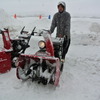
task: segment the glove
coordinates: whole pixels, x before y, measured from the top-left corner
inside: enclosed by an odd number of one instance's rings
[[[49,30],[48,31],[48,32],[51,36],[51,31]]]
[[[62,34],[58,34],[57,37],[62,38],[63,38]]]

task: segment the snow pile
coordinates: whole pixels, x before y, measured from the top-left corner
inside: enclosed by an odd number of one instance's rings
[[[0,9],[0,28],[9,28],[9,27],[13,25],[11,24],[15,21],[10,17],[12,16],[10,16],[2,9]]]
[[[72,44],[77,45],[100,45],[100,34],[99,36],[100,32],[100,19],[85,18],[73,18],[72,21],[71,32]]]
[[[99,24],[96,22],[95,22],[91,25],[90,30],[92,32],[100,33],[100,24]]]
[[[16,19],[13,18],[6,13],[7,12],[2,9],[0,9],[0,29],[7,28],[8,28],[10,32],[15,32],[21,29],[21,26],[22,22],[20,22]]]

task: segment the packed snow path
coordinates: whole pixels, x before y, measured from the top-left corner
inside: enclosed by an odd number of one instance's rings
[[[66,60],[63,73],[62,74],[60,81],[60,86],[55,89],[52,85],[44,86],[30,81],[22,82],[22,81],[17,79],[16,76],[16,71],[17,70],[13,69],[9,72],[5,74],[0,75],[0,100],[34,100],[32,99],[39,100],[78,100],[99,100],[100,98],[100,60],[98,55],[100,54],[100,47],[94,46],[71,46],[70,49],[68,56],[67,55]],[[94,51],[96,52],[92,52],[92,50]]]

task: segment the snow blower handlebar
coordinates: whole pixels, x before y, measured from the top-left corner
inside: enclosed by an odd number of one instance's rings
[[[36,32],[35,31],[36,27],[34,27],[33,31],[32,29],[31,35],[35,36],[34,35],[34,33],[38,33]]]
[[[42,36],[44,32],[44,31],[51,35],[51,34],[50,30],[42,29],[39,34],[39,36]]]
[[[26,26],[24,26],[21,31],[20,34],[27,33],[28,33],[28,31],[24,31],[25,27]]]
[[[2,30],[0,30],[0,34],[2,34]]]
[[[31,38],[32,34],[33,36],[35,32],[36,34],[35,30],[36,28],[35,26],[30,35],[27,43],[29,44],[29,42]]]
[[[27,42],[27,46],[29,45],[29,41],[30,41],[32,35],[35,35],[33,34],[38,32],[35,32],[36,27],[35,26],[28,38]],[[27,47],[25,48],[23,49],[22,53],[24,53]],[[24,28],[25,28],[25,27],[24,26]],[[23,32],[23,29],[22,30]]]
[[[26,33],[27,35],[28,31],[24,31],[25,27],[26,26],[24,26],[21,31],[20,34]],[[31,35],[35,35],[33,34],[38,32],[34,32],[36,28],[37,27],[34,27],[31,33]]]
[[[51,36],[51,34],[50,30],[43,29],[43,31],[47,31]]]

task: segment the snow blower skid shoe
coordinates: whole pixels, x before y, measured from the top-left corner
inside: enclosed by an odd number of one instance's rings
[[[61,62],[60,57],[61,59],[62,46],[62,39],[60,39],[61,41],[59,41],[59,39],[57,41],[51,40],[51,37],[49,33],[47,32],[49,31],[43,31],[43,37],[41,36],[33,36],[32,38],[33,40],[32,43],[30,39],[30,43],[30,49],[26,49],[25,53],[24,53],[19,56],[18,63],[16,65],[17,69],[16,72],[17,78],[22,80],[26,80],[30,78],[33,80],[31,81],[36,81],[40,84],[41,82],[43,85],[52,84],[56,86],[60,85],[59,84],[59,80],[61,73],[60,69],[61,67]],[[55,57],[55,50],[57,50],[58,53]],[[36,48],[37,44],[38,45],[38,49],[35,50],[34,48]],[[58,45],[56,46],[57,48],[54,47],[54,45]],[[33,46],[34,43],[35,47],[32,47],[31,46]],[[38,39],[38,43],[36,42]],[[56,42],[58,41],[59,43]],[[32,50],[32,55],[31,53]],[[40,42],[39,40],[40,38]]]

